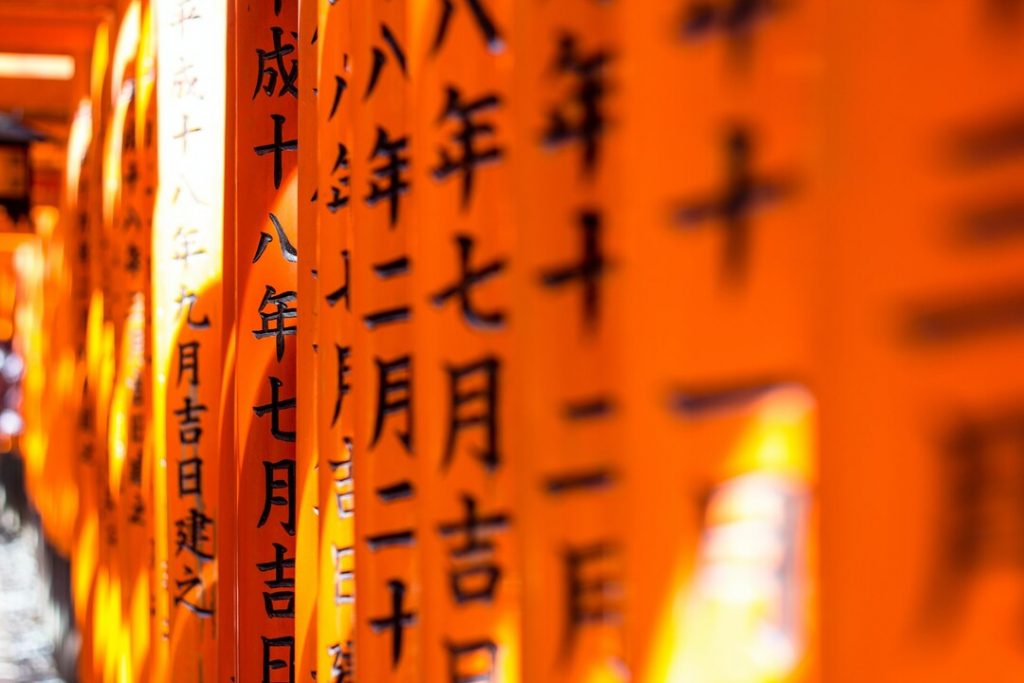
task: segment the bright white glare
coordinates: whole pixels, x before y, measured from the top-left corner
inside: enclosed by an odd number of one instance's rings
[[[24,364],[21,358],[18,354],[12,352],[5,358],[0,372],[7,381],[12,382],[20,378],[24,369]]]
[[[23,428],[23,422],[21,417],[17,412],[7,409],[0,412],[0,433],[7,435],[16,435],[20,434]]]
[[[75,61],[73,57],[68,55],[20,53],[0,53],[0,78],[46,79],[51,80],[70,80],[75,75]]]

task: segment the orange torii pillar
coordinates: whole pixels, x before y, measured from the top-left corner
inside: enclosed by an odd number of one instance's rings
[[[356,426],[353,404],[356,396],[351,373],[353,336],[357,328],[351,300],[351,259],[354,240],[350,150],[354,149],[354,132],[351,123],[354,90],[349,90],[352,4],[321,1],[317,32],[320,57],[317,108],[317,162],[319,230],[316,253],[317,287],[312,295],[318,298],[317,339],[318,404],[316,414],[320,524],[317,624],[317,677],[329,679],[353,675],[356,567],[355,563],[354,455]]]
[[[223,459],[232,457],[222,450],[220,436],[225,317],[222,304],[223,204],[227,180],[224,156],[226,107],[227,3],[159,2],[155,13],[159,65],[157,74],[159,174],[159,190],[154,218],[153,267],[154,330],[153,341],[155,462],[154,495],[165,516],[157,545],[158,563],[167,589],[158,593],[156,610],[163,618],[156,637],[159,654],[153,680],[167,682],[214,680],[218,677],[218,632],[220,620],[234,618],[229,609],[222,613],[218,599],[219,560],[225,537],[230,538],[234,529],[222,522],[220,513],[234,502],[221,500],[219,483]]]
[[[296,262],[301,251],[297,227],[298,69],[296,0],[279,0],[235,7],[235,92],[230,106],[235,122],[235,315],[238,323],[235,395],[237,496],[238,681],[305,678],[295,670],[295,584],[297,505],[295,445],[297,387],[295,373],[298,315]]]
[[[298,115],[299,133],[297,203],[297,231],[301,254],[297,275],[297,291],[301,317],[296,335],[296,388],[298,399],[296,407],[296,481],[295,664],[299,677],[317,670],[317,612],[319,608],[319,569],[320,507],[318,473],[318,449],[317,414],[319,403],[317,367],[320,350],[318,335],[320,300],[317,294],[317,264],[319,225],[319,202],[323,200],[317,184],[318,142],[317,127],[319,44],[318,19],[319,5],[317,0],[299,0],[299,36],[297,51],[300,67],[298,80],[299,96]]]
[[[830,341],[824,366],[822,442],[822,513],[823,674],[828,683],[913,681],[1016,680],[1024,673],[1024,654],[1018,644],[1024,609],[1021,550],[1022,454],[1024,414],[1024,382],[1019,371],[1024,254],[1020,238],[1020,201],[1024,164],[1021,105],[1024,100],[1024,19],[1019,3],[952,1],[927,6],[873,1],[851,6],[841,2],[826,3],[832,19],[826,37],[831,49],[829,100],[844,103],[832,113],[830,243],[822,258],[827,305],[821,307]]]

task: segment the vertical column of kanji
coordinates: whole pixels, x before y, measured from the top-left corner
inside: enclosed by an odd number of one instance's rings
[[[630,216],[628,298],[625,388],[635,401],[628,410],[630,545],[629,560],[630,614],[627,620],[631,670],[636,680],[806,680],[814,675],[813,587],[814,400],[808,387],[815,380],[815,263],[822,213],[822,4],[687,0],[673,3],[640,3],[625,13],[626,46],[623,75],[629,107],[625,125],[625,198]]]
[[[125,532],[128,527],[125,501],[122,497],[132,444],[128,424],[141,358],[141,340],[137,336],[144,311],[135,305],[135,295],[143,289],[136,249],[132,249],[139,239],[141,226],[134,204],[138,180],[135,138],[135,62],[140,24],[138,5],[131,5],[124,13],[119,27],[112,67],[114,105],[108,126],[104,170],[105,287],[105,315],[113,344],[109,352],[111,378],[107,409],[107,475],[104,484],[107,499],[101,554],[105,559],[108,589],[106,644],[107,651],[106,678],[128,673],[131,635],[127,623],[128,608],[126,579],[132,559],[126,548]]]
[[[119,28],[114,55],[112,92],[115,100],[108,128],[104,172],[104,226],[106,246],[104,259],[107,276],[104,301],[106,318],[112,341],[109,360],[111,373],[107,407],[106,432],[107,473],[104,485],[107,499],[101,555],[106,566],[108,589],[106,648],[108,652],[105,676],[110,680],[127,669],[130,655],[130,634],[126,621],[126,577],[130,560],[125,548],[126,510],[122,496],[130,449],[129,414],[136,388],[141,342],[136,336],[143,311],[134,309],[134,296],[142,287],[132,246],[138,238],[138,219],[134,202],[138,179],[135,139],[135,61],[140,23],[137,4],[125,11]]]
[[[238,332],[238,366],[246,371],[236,374],[236,407],[238,438],[238,566],[239,680],[279,683],[306,678],[295,671],[295,604],[296,464],[295,457],[297,388],[295,382],[296,334],[298,326],[296,172],[298,141],[298,10],[296,0],[267,0],[236,7],[236,98],[236,284]]]
[[[114,257],[116,237],[114,233],[121,185],[121,131],[128,98],[120,86],[125,61],[116,59],[117,49],[125,32],[124,12],[115,11],[115,32],[114,49],[104,75],[104,83],[100,97],[104,105],[99,137],[102,142],[99,165],[100,193],[97,210],[96,245],[92,264],[95,274],[93,282],[93,315],[90,321],[96,331],[95,394],[96,483],[98,495],[98,559],[94,590],[93,627],[98,638],[93,641],[94,672],[102,681],[113,680],[121,635],[118,570],[116,501],[111,483],[112,457],[110,421],[118,351],[116,319],[121,315],[117,293],[120,277]]]
[[[169,342],[164,339],[171,334],[164,327],[163,286],[158,279],[166,259],[166,239],[157,240],[165,220],[165,173],[175,172],[160,160],[161,155],[169,153],[170,149],[164,140],[168,123],[163,107],[156,104],[171,95],[160,81],[166,77],[166,61],[173,53],[173,47],[163,45],[169,38],[164,26],[169,20],[166,0],[152,0],[152,31],[157,64],[151,96],[152,124],[150,144],[152,151],[149,161],[153,182],[148,252],[147,269],[149,278],[148,307],[149,333],[147,342],[149,382],[148,415],[150,462],[143,475],[149,479],[147,488],[152,500],[151,516],[150,639],[149,676],[154,683],[166,683],[168,679],[169,652],[170,594],[168,583],[169,520],[170,506],[167,475],[166,382],[161,380],[160,365],[161,354],[166,354]]]
[[[346,149],[352,170],[350,186],[354,238],[348,242],[352,288],[349,293],[354,320],[346,357],[337,359],[351,368],[354,416],[353,451],[357,513],[354,558],[362,577],[356,627],[358,677],[362,680],[405,682],[425,680],[421,671],[417,636],[421,596],[418,585],[419,545],[416,529],[420,490],[416,484],[418,440],[414,432],[418,374],[413,345],[413,324],[418,308],[413,297],[411,241],[417,220],[408,197],[418,189],[412,177],[407,53],[408,2],[400,0],[388,3],[355,3],[351,9],[348,91],[352,125],[352,145]]]
[[[523,49],[516,53],[515,87],[517,222],[515,305],[510,312],[517,356],[516,413],[522,427],[513,429],[515,453],[522,454],[518,535],[523,539],[523,573],[530,578],[523,595],[523,679],[534,681],[577,680],[626,680],[622,623],[625,610],[623,567],[626,559],[625,480],[629,461],[623,438],[623,413],[629,399],[622,386],[620,337],[625,306],[622,242],[630,226],[623,208],[621,188],[623,101],[621,16],[627,5],[619,1],[571,0],[557,3],[527,2],[516,3],[516,37]]]
[[[130,528],[126,535],[134,558],[129,608],[129,621],[132,640],[132,680],[154,680],[152,651],[155,631],[152,619],[156,570],[154,545],[156,529],[154,513],[155,501],[153,494],[153,406],[152,359],[153,323],[152,268],[151,264],[153,219],[158,183],[157,171],[156,108],[156,28],[154,10],[151,1],[144,4],[136,78],[136,125],[137,172],[135,205],[140,237],[135,240],[139,263],[137,276],[142,300],[141,360],[129,420],[129,435],[138,453],[130,453],[126,506]]]
[[[111,148],[115,139],[111,131],[114,96],[112,92],[113,49],[108,58],[95,66],[93,87],[93,114],[94,138],[97,143],[90,158],[90,171],[95,191],[90,193],[90,238],[91,244],[90,269],[90,307],[88,329],[89,382],[92,419],[93,459],[92,484],[95,488],[96,570],[92,585],[88,626],[93,636],[90,655],[91,675],[97,680],[108,680],[111,663],[109,655],[116,641],[117,622],[110,614],[110,561],[113,545],[109,526],[111,505],[110,490],[108,483],[108,450],[107,433],[110,392],[113,380],[114,354],[114,337],[108,314],[108,299],[113,270],[109,261],[110,243],[107,227],[112,196],[108,183],[116,188],[116,177],[110,173]]]
[[[105,318],[111,341],[108,352],[109,384],[106,400],[105,439],[107,471],[103,484],[106,495],[102,555],[107,576],[105,676],[106,680],[122,679],[129,672],[131,635],[126,621],[125,580],[129,562],[122,532],[126,527],[122,494],[129,447],[128,419],[135,388],[141,342],[136,336],[143,311],[133,311],[134,295],[141,283],[133,283],[131,241],[130,231],[135,227],[131,212],[137,177],[128,171],[135,162],[134,79],[139,26],[138,5],[131,5],[120,23],[113,64],[113,93],[116,97],[107,133],[108,139],[104,168],[105,298]]]
[[[135,193],[138,182],[135,134],[134,54],[132,61],[126,65],[122,82],[122,94],[117,103],[113,133],[117,138],[111,173],[117,177],[117,190],[108,231],[108,266],[112,272],[110,295],[107,300],[113,342],[112,371],[107,432],[109,511],[107,534],[110,547],[111,604],[109,608],[118,626],[116,640],[112,638],[114,676],[127,675],[130,666],[131,636],[128,622],[129,576],[134,555],[128,552],[125,533],[128,529],[127,500],[124,496],[133,451],[138,444],[130,430],[130,414],[137,394],[142,350],[141,325],[145,313],[142,307],[140,274],[132,244],[140,238]]]
[[[875,2],[860,4],[828,3],[835,20],[828,37],[835,48],[833,99],[845,105],[836,114],[829,265],[828,350],[824,388],[822,557],[825,612],[823,623],[824,679],[843,683],[854,680],[905,681],[1013,680],[1024,673],[1024,657],[1016,644],[1023,611],[1024,556],[1020,555],[1024,424],[1022,374],[1006,370],[1020,363],[1024,298],[1021,195],[1024,190],[1024,81],[1020,77],[1024,48],[1024,6],[1019,2],[949,0],[925,7]]]
[[[157,637],[168,640],[166,677],[171,681],[213,680],[217,674],[216,603],[220,457],[219,414],[222,355],[221,274],[223,234],[225,103],[222,95],[225,85],[226,3],[201,3],[195,0],[161,0],[156,8],[161,64],[157,79],[158,109],[159,193],[154,223],[153,250],[159,257],[153,264],[154,332],[154,412],[157,485],[164,485],[167,504],[166,586],[168,618]]]
[[[91,275],[91,256],[93,252],[91,208],[94,185],[91,169],[96,146],[93,139],[92,105],[90,101],[80,110],[86,123],[88,142],[82,156],[78,195],[77,219],[78,223],[77,266],[74,287],[77,295],[75,315],[80,328],[76,374],[77,385],[81,393],[76,438],[76,466],[79,485],[79,510],[76,522],[75,542],[72,548],[72,591],[78,630],[83,635],[79,659],[79,674],[83,681],[91,681],[91,648],[92,636],[90,627],[92,588],[96,565],[97,533],[95,512],[96,501],[94,441],[92,431],[94,416],[90,384],[89,323],[92,308]]]
[[[353,239],[353,205],[349,150],[354,149],[353,112],[354,97],[348,86],[352,77],[350,55],[352,51],[351,20],[352,3],[321,0],[318,47],[321,58],[318,109],[319,122],[318,205],[320,222],[317,287],[320,309],[318,337],[319,393],[317,425],[318,429],[321,534],[317,642],[318,677],[332,683],[352,683],[355,612],[355,556],[353,450],[356,443],[354,400],[356,392],[350,372],[357,323],[352,310],[350,283]]]
[[[302,261],[298,268],[297,292],[299,300],[305,302],[302,323],[297,331],[296,394],[303,397],[296,407],[296,473],[297,499],[295,636],[296,640],[296,665],[299,679],[316,678],[316,633],[318,601],[319,488],[317,471],[318,451],[317,415],[319,407],[318,338],[320,301],[317,290],[316,272],[319,249],[318,137],[319,39],[318,22],[319,0],[299,0],[298,56],[302,66],[298,80],[298,114],[299,134],[297,204],[298,242],[302,247]]]
[[[510,274],[516,246],[512,168],[513,146],[513,64],[515,49],[512,2],[508,0],[428,1],[413,2],[410,14],[411,31],[407,46],[416,104],[412,126],[412,207],[416,222],[415,248],[410,257],[416,274],[414,300],[418,308],[415,353],[417,408],[415,424],[419,477],[415,490],[395,481],[370,493],[385,500],[415,495],[423,510],[417,528],[417,544],[422,554],[416,624],[422,655],[422,680],[455,683],[520,681],[520,567],[516,530],[523,521],[516,506],[516,476],[522,451],[512,449],[510,434],[515,424],[509,390],[517,359],[510,354],[509,327],[517,322],[509,312]]]
[[[75,353],[75,381],[79,397],[74,439],[75,449],[73,465],[78,483],[78,509],[70,556],[74,558],[71,569],[72,596],[76,625],[83,638],[80,657],[79,672],[83,681],[92,680],[85,676],[90,667],[86,660],[91,644],[91,636],[87,628],[88,608],[92,577],[95,569],[95,553],[96,531],[93,515],[95,495],[91,426],[92,414],[88,381],[88,325],[91,295],[90,286],[90,193],[92,188],[90,172],[93,128],[91,104],[87,98],[80,104],[73,127],[82,141],[78,156],[69,157],[69,177],[74,178],[74,185],[68,189],[76,195],[72,248],[72,311]]]
[[[139,548],[146,548],[148,540],[146,513],[147,501],[143,498],[142,471],[146,445],[146,402],[148,378],[145,371],[148,352],[146,345],[146,293],[149,288],[149,272],[144,260],[150,238],[149,215],[143,213],[142,199],[145,182],[141,168],[144,152],[137,113],[139,105],[135,68],[129,86],[132,92],[122,132],[120,215],[115,224],[115,256],[124,290],[124,303],[116,322],[120,345],[111,419],[111,481],[117,501],[117,530],[120,585],[120,615],[124,636],[119,668],[129,680],[136,680],[136,650],[148,646],[148,556]],[[140,621],[134,619],[137,611]]]
[[[97,616],[103,623],[102,642],[104,681],[113,675],[111,659],[118,648],[121,630],[118,574],[119,569],[117,499],[118,487],[113,484],[118,468],[117,423],[124,414],[115,402],[117,375],[120,369],[121,329],[124,316],[123,272],[120,266],[119,231],[122,214],[122,164],[125,123],[133,97],[132,84],[123,81],[128,66],[118,53],[128,29],[124,12],[118,14],[117,28],[104,96],[110,100],[103,122],[102,187],[98,260],[99,275],[97,286],[101,296],[102,338],[97,403],[97,415],[98,483],[100,494],[100,536],[99,561],[100,611]]]

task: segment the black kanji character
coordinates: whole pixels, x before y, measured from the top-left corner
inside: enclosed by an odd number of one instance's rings
[[[187,305],[186,323],[189,328],[196,330],[206,329],[210,327],[210,321],[208,315],[203,315],[202,319],[197,321],[192,319],[193,309],[198,300],[198,296],[193,292],[188,290],[181,285],[179,295],[174,301],[178,306],[178,312],[179,318]]]
[[[552,109],[548,115],[548,124],[543,134],[543,143],[555,148],[576,140],[581,144],[583,172],[593,174],[599,155],[599,144],[607,126],[604,110],[604,100],[608,90],[605,69],[611,58],[607,52],[600,50],[587,54],[581,54],[576,37],[570,34],[563,34],[560,40],[554,66],[558,73],[573,77],[574,85],[568,103]]]
[[[200,346],[198,341],[189,341],[191,342],[179,343],[178,369],[176,386],[180,386],[183,374],[190,373],[189,384],[193,386],[198,385],[199,356],[199,350]]]
[[[269,218],[276,232],[278,239],[282,257],[287,263],[296,263],[298,260],[297,250],[292,244],[279,220],[275,214],[269,213]],[[273,236],[266,232],[261,232],[257,249],[252,262],[257,263],[260,259],[268,246],[273,240]]]
[[[325,297],[327,302],[330,307],[334,307],[340,300],[344,299],[346,310],[351,310],[350,289],[350,259],[348,250],[342,250],[341,255],[343,260],[344,276],[344,282],[339,288]]]
[[[334,603],[337,605],[354,603],[354,588],[346,588],[346,584],[351,584],[356,574],[349,564],[349,568],[343,568],[343,560],[354,558],[354,548],[350,546],[339,547],[332,543],[331,547],[334,572]]]
[[[196,457],[179,460],[178,466],[178,483],[179,497],[187,495],[202,495],[202,467],[203,463],[201,459]]]
[[[492,53],[500,53],[504,48],[504,43],[501,34],[483,5],[481,0],[465,0],[476,24],[484,38],[488,47]],[[454,0],[442,0],[442,10],[432,47],[432,52],[436,53],[443,45],[454,9]]]
[[[200,425],[199,415],[207,411],[207,407],[200,403],[194,403],[192,394],[183,396],[183,403],[181,408],[174,410],[173,414],[179,418],[179,428],[194,426]]]
[[[296,405],[295,398],[281,400],[279,395],[283,382],[276,377],[270,376],[269,380],[271,387],[271,402],[260,406],[254,406],[253,411],[259,418],[271,412],[271,434],[280,441],[295,442],[295,432],[282,429],[280,422],[280,415],[282,410],[294,410]]]
[[[435,306],[440,307],[453,296],[459,299],[463,316],[470,325],[483,329],[491,329],[500,328],[504,321],[504,313],[499,310],[487,312],[479,311],[471,302],[471,289],[476,286],[498,275],[506,265],[504,259],[493,260],[479,268],[472,268],[470,264],[474,242],[473,238],[467,235],[457,235],[455,239],[458,246],[459,254],[460,277],[455,283],[443,289],[432,297],[432,301]]]
[[[401,659],[403,643],[404,629],[415,624],[416,616],[413,612],[405,611],[404,600],[407,589],[405,583],[396,579],[388,580],[388,587],[391,596],[390,613],[385,616],[369,619],[369,623],[375,634],[387,630],[391,630],[391,658],[392,668],[396,668]]]
[[[402,155],[408,145],[408,136],[403,136],[393,140],[384,128],[378,126],[376,141],[370,156],[370,162],[379,157],[386,160],[380,165],[372,169],[372,174],[377,180],[370,181],[370,193],[364,198],[367,204],[372,207],[383,200],[388,201],[390,209],[390,223],[392,227],[396,224],[399,214],[399,197],[407,193],[410,186],[410,182],[402,177],[403,172],[409,168],[409,157]]]
[[[331,172],[332,177],[337,176],[335,183],[331,187],[332,197],[326,206],[327,210],[332,213],[336,213],[341,208],[347,206],[350,200],[350,196],[344,188],[350,187],[350,177],[348,174],[349,164],[347,147],[343,143],[338,143],[338,150],[335,162]]]
[[[786,192],[782,182],[774,180],[757,179],[751,170],[753,145],[749,132],[743,128],[733,128],[727,136],[727,161],[726,186],[719,195],[712,198],[685,202],[677,211],[676,220],[683,228],[695,228],[713,220],[720,221],[725,231],[725,245],[724,272],[729,277],[737,277],[743,274],[747,261],[750,238],[750,217],[758,209],[779,199]]]
[[[578,630],[587,625],[618,622],[621,618],[621,605],[622,587],[621,582],[609,569],[610,560],[617,556],[617,548],[603,541],[584,546],[567,547],[563,554],[566,582],[566,624],[564,644],[567,650],[571,646]],[[587,574],[588,567],[598,567],[592,570]]]
[[[445,539],[462,534],[463,542],[449,550],[453,563],[449,576],[452,593],[458,604],[480,601],[489,602],[493,600],[502,573],[500,566],[485,556],[492,556],[495,548],[489,537],[498,531],[507,529],[508,517],[502,513],[483,516],[478,515],[476,498],[464,493],[462,499],[465,514],[463,520],[439,524],[440,535]]]
[[[327,121],[331,121],[334,117],[337,111],[344,93],[347,89],[348,85],[347,79],[339,75],[335,75],[335,91],[332,102],[332,105],[328,114]],[[347,62],[347,54],[346,56],[346,64]]]
[[[440,162],[432,171],[434,177],[439,180],[443,180],[454,173],[460,173],[462,177],[461,198],[463,207],[467,206],[471,198],[476,168],[484,164],[496,162],[503,157],[503,149],[494,145],[477,147],[478,138],[482,136],[495,136],[495,129],[492,123],[473,120],[475,116],[496,108],[502,103],[498,94],[491,93],[470,101],[464,101],[461,92],[455,86],[448,86],[446,102],[440,117],[441,123],[450,118],[456,120],[461,124],[459,129],[451,135],[454,145],[459,149],[458,156],[453,155],[445,148],[440,149]]]
[[[298,326],[288,324],[288,320],[295,320],[298,315],[297,309],[289,305],[297,300],[297,292],[289,290],[278,294],[275,288],[269,285],[265,285],[265,293],[261,300],[258,312],[261,320],[261,328],[252,331],[255,338],[260,339],[273,336],[275,340],[277,361],[282,360],[285,349],[285,336],[295,336]],[[272,307],[267,311],[268,306]]]
[[[272,508],[278,506],[286,508],[287,514],[286,520],[281,522],[281,526],[289,536],[294,536],[295,530],[295,462],[292,458],[276,461],[264,461],[264,506],[256,528],[264,526],[269,518]],[[277,495],[275,491],[283,491],[285,495]],[[283,472],[283,478],[278,478],[278,472]]]
[[[986,563],[1008,568],[1020,573],[1024,572],[1024,556],[1019,539],[1024,528],[1020,515],[1024,491],[1024,411],[1016,407],[983,414],[957,414],[950,428],[944,431],[939,444],[945,473],[945,499],[941,508],[945,513],[937,546],[936,574],[928,594],[926,621],[930,627],[946,624],[955,614],[954,608],[963,600],[965,585],[969,578],[984,569]]]
[[[353,648],[353,641],[348,640],[344,647],[339,643],[332,644],[328,646],[328,653],[332,659],[330,675],[330,683],[354,683]]]
[[[336,400],[332,417],[331,426],[335,426],[342,412],[343,398],[350,392],[350,386],[347,381],[347,377],[350,370],[348,363],[348,359],[352,348],[348,346],[342,346],[335,343],[336,348],[338,372],[337,373],[337,381]]]
[[[489,356],[461,365],[447,365],[446,369],[449,379],[449,409],[448,432],[442,464],[447,469],[454,455],[459,435],[466,429],[477,428],[483,430],[483,447],[478,449],[475,455],[490,472],[500,465],[501,459],[498,447],[499,435],[499,381],[500,361],[495,357]],[[480,378],[477,383],[467,388],[466,384],[471,382],[476,378]]]
[[[547,288],[559,288],[566,284],[579,280],[583,289],[583,319],[588,326],[594,326],[599,318],[600,302],[600,280],[609,267],[601,245],[601,232],[602,222],[599,214],[590,210],[581,212],[579,226],[582,232],[582,256],[580,262],[544,271],[541,276],[541,283]]]
[[[707,38],[713,33],[722,33],[728,38],[735,58],[743,65],[749,60],[751,37],[755,25],[775,13],[779,3],[775,0],[693,0],[684,10],[681,26],[682,37],[685,41],[694,42]]]
[[[405,54],[394,35],[386,24],[381,23],[381,33],[384,41],[401,70],[403,77],[407,76]],[[381,48],[374,46],[372,50],[373,62],[371,73],[366,91],[364,95],[364,100],[369,98],[376,86],[382,70],[387,62],[387,55]]]
[[[292,59],[290,67],[285,64],[285,57],[295,52],[295,45],[291,43],[281,43],[285,31],[282,27],[270,27],[273,39],[273,49],[268,51],[257,48],[258,64],[258,75],[252,98],[256,98],[261,89],[269,96],[273,96],[276,89],[278,97],[289,94],[297,98],[298,58]],[[292,32],[291,36],[297,40],[297,34]],[[281,85],[277,91],[279,81]]]
[[[286,569],[295,569],[295,558],[286,558],[286,547],[278,543],[273,543],[275,554],[274,560],[263,563],[257,563],[256,568],[262,573],[273,572],[272,578],[264,581],[265,585],[272,590],[263,592],[265,611],[269,618],[294,618],[294,588],[295,584],[294,573],[291,577],[285,575]]]
[[[298,139],[284,140],[283,135],[283,126],[286,120],[286,116],[279,114],[270,114],[274,124],[274,142],[264,145],[254,146],[254,151],[259,157],[270,153],[274,154],[274,163],[273,176],[275,189],[279,189],[283,173],[283,166],[282,153],[286,151],[298,151]]]
[[[268,638],[260,635],[263,644],[262,659],[262,678],[260,683],[294,683],[294,637],[290,636],[275,638]],[[275,658],[273,652],[275,648],[287,648],[287,659]],[[286,680],[272,680],[273,672],[284,668],[286,672]]]
[[[389,324],[406,322],[410,320],[412,310],[410,306],[403,305],[369,312],[363,316],[364,322],[369,329],[374,329]],[[391,260],[374,264],[372,267],[376,275],[382,279],[388,279],[408,275],[410,268],[409,258],[402,256]]]
[[[407,452],[412,452],[412,430],[413,426],[412,407],[412,361],[410,355],[405,355],[386,362],[378,357],[374,359],[378,372],[378,385],[376,414],[374,430],[370,445],[371,449],[377,444],[383,432],[385,420],[396,413],[405,413],[405,431],[396,433]]]
[[[214,608],[204,606],[199,603],[205,591],[205,586],[201,578],[192,567],[185,565],[183,570],[186,578],[174,580],[179,591],[174,597],[173,601],[174,605],[181,605],[200,618],[208,618],[214,615]],[[193,602],[188,598],[189,594],[198,588],[200,600]]]
[[[213,526],[214,520],[196,508],[190,508],[187,518],[175,520],[176,536],[176,548],[175,555],[178,556],[184,550],[190,552],[199,562],[210,561],[214,558],[213,549],[203,547],[212,540],[207,532],[208,528]]]

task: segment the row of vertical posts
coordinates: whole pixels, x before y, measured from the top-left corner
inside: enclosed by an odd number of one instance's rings
[[[1012,371],[1020,346],[1021,11],[1012,3],[936,0],[932,3],[735,0],[256,0],[134,0],[100,28],[69,150],[67,197],[57,236],[46,247],[45,305],[62,319],[32,405],[63,406],[61,416],[28,415],[28,451],[33,490],[49,532],[71,555],[83,681],[514,683],[518,681],[782,682],[1013,680],[1024,664],[1009,625],[1019,618],[1021,567],[1015,507],[1020,501],[1020,377]],[[49,499],[70,491],[76,515]]]

